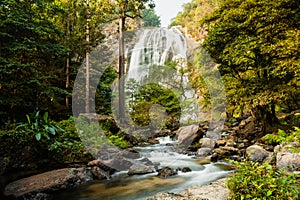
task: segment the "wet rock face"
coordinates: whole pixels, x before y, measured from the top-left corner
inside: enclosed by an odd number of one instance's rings
[[[181,170],[183,173],[189,172],[193,171],[188,167],[183,167]]]
[[[206,157],[212,154],[212,148],[200,148],[199,150],[198,148],[197,155],[199,157]]]
[[[158,172],[157,176],[162,178],[166,178],[170,176],[173,176],[178,174],[177,171],[178,170],[175,170],[169,167],[163,167],[162,169],[158,170]]]
[[[137,163],[133,165],[129,168],[128,173],[128,175],[132,175],[145,174],[154,172],[154,169],[153,171],[152,167],[146,165],[141,163]]]

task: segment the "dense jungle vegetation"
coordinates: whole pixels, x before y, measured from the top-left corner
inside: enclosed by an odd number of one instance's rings
[[[154,3],[150,0],[118,0],[114,1],[104,0],[1,0],[0,5],[0,122],[1,158],[6,159],[8,155],[23,155],[9,158],[10,170],[46,166],[52,165],[56,167],[76,163],[82,163],[92,160],[92,156],[80,141],[74,122],[72,111],[72,91],[77,72],[91,51],[99,45],[103,44],[111,33],[117,35],[127,30],[136,30],[143,27],[160,27],[160,18],[154,13]],[[189,75],[189,81],[199,95],[199,103],[208,109],[216,99],[211,99],[206,80],[202,77],[208,67],[202,64],[203,57],[208,56],[217,64],[226,92],[226,120],[229,121],[249,111],[262,125],[266,143],[275,144],[291,141],[299,141],[300,114],[293,115],[291,119],[288,115],[300,109],[300,0],[193,0],[183,6],[183,10],[173,20],[170,26],[181,26],[189,36],[201,44],[201,48],[195,50],[186,70]],[[165,128],[172,129],[179,128],[175,123],[180,109],[176,98],[166,89],[153,85],[142,86],[131,102],[131,114],[137,124],[145,125],[149,124],[149,113],[143,113],[154,103],[159,103],[167,109],[168,117]],[[95,111],[100,115],[111,115],[112,85],[115,79],[124,75],[119,65],[107,67],[97,86]],[[108,121],[103,127],[109,139],[120,148],[132,146],[124,130],[113,129]],[[242,165],[241,170],[258,170],[263,173],[268,170],[277,175],[272,167],[268,165],[258,168],[250,163]],[[239,182],[228,186],[236,189]],[[271,195],[275,190],[268,190],[267,194]],[[127,62],[124,57],[120,62]],[[89,106],[84,112],[89,113]],[[242,198],[236,194],[237,198]]]

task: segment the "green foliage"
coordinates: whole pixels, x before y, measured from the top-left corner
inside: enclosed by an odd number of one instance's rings
[[[125,148],[130,146],[129,142],[125,140],[126,134],[127,133],[121,132],[122,131],[112,133],[110,130],[111,125],[109,121],[107,121],[103,124],[99,124],[98,122],[91,122],[87,121],[84,117],[74,119],[76,120],[76,124],[79,129],[78,130],[78,135],[83,143],[86,147],[93,155],[97,155],[99,150],[100,151],[107,146],[116,146],[120,148]]]
[[[201,20],[206,16],[215,10],[218,5],[219,0],[191,0],[193,1],[187,3],[183,5],[183,11],[179,13],[178,14],[173,21],[172,20],[171,26],[175,26],[180,25],[183,27],[185,27],[187,31],[195,40],[200,41],[204,39],[205,31],[201,24]]]
[[[71,116],[68,120],[63,120],[55,124],[60,127],[64,130],[62,131],[61,131],[49,142],[47,146],[47,151],[48,149],[49,153],[54,160],[59,163],[63,163],[82,162],[92,160],[93,158],[84,145],[80,139],[78,132],[75,126],[74,120]]]
[[[298,0],[280,0],[276,1],[270,0],[259,1],[249,0],[224,0],[217,9],[205,20],[203,25],[208,27],[208,34],[204,42],[204,46],[216,63],[219,63],[219,70],[223,76],[227,90],[228,103],[234,108],[238,107],[242,110],[247,109],[252,109],[257,118],[261,118],[262,121],[267,120],[271,122],[276,122],[275,111],[275,105],[286,105],[290,110],[299,108],[299,74],[300,70],[299,61],[300,58],[298,48],[300,44],[299,13],[300,6]]]
[[[144,9],[142,13],[142,18],[144,23],[143,24],[144,27],[159,27],[161,24],[160,16],[159,16],[155,13],[154,9]]]
[[[124,139],[124,134],[122,137],[122,134],[118,133],[116,134],[118,135],[113,135],[109,136],[109,140],[116,146],[120,148],[126,148],[130,146],[131,146],[129,142],[125,140]]]
[[[201,98],[198,99],[198,103],[204,107],[202,109],[210,112],[213,107],[215,112],[225,112],[225,103],[226,105],[225,98],[226,100],[224,85],[220,74],[215,63],[212,60],[209,54],[201,46],[199,49],[195,50],[194,55],[194,60],[188,65],[190,65],[188,69],[189,77],[190,82],[196,92]],[[211,113],[207,113],[208,116]]]
[[[166,120],[165,123],[166,128],[170,128],[173,129],[177,127],[179,122],[180,114],[181,114],[180,103],[176,95],[171,89],[165,88],[158,84],[152,84],[154,83],[141,86],[137,87],[136,91],[129,102],[130,109],[130,113],[132,120],[136,123],[141,126],[145,126],[150,124],[152,118],[152,123],[156,121],[156,122]],[[162,119],[158,120],[159,117],[163,116],[164,110],[167,115],[166,119]],[[161,105],[164,109],[159,111],[160,108],[154,108],[152,107],[155,105]],[[155,124],[160,127],[165,125]],[[151,113],[151,108],[155,109],[153,111]]]
[[[112,68],[114,67],[108,67],[104,72],[99,81],[99,83],[97,86],[95,98],[96,113],[103,115],[108,115],[112,113],[111,109],[112,91],[111,86],[114,80],[116,79],[117,75],[116,71]]]
[[[66,90],[61,89],[59,81],[59,70],[62,65],[64,57],[68,51],[60,43],[62,32],[52,23],[51,18],[60,12],[53,4],[53,2],[41,0],[35,1],[24,1],[20,2],[15,0],[2,0],[0,8],[0,96],[0,125],[8,120],[14,122],[25,117],[25,113],[30,113],[36,110],[46,110],[60,105],[60,97],[67,94]]]
[[[296,184],[296,175],[292,174],[288,175],[283,171],[277,169],[268,163],[261,164],[249,161],[241,162],[232,161],[236,166],[236,171],[233,176],[229,177],[227,180],[227,186],[231,191],[230,195],[232,199],[236,200],[251,199],[269,200],[286,199],[296,199],[300,196],[300,191]]]
[[[300,142],[300,128],[298,127],[293,127],[293,130],[287,131],[286,131],[279,129],[277,134],[269,134],[265,135],[262,139],[266,144],[275,145],[277,145],[284,142]]]
[[[33,134],[37,141],[39,141],[44,137],[50,140],[50,136],[48,135],[52,135],[52,136],[56,135],[59,130],[63,130],[52,122],[51,122],[48,116],[48,112],[45,112],[43,116],[40,116],[40,111],[37,111],[37,112],[30,115],[26,115],[27,119],[27,122],[23,123],[20,123],[16,128],[17,130],[21,128],[24,129],[21,131],[25,132],[28,131],[27,135],[28,134],[32,136]]]

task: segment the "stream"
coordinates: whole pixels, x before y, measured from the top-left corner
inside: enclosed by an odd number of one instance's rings
[[[117,172],[113,175],[111,180],[94,181],[79,187],[75,189],[62,192],[55,195],[53,199],[64,200],[141,200],[154,195],[159,192],[170,192],[177,193],[193,185],[204,185],[216,180],[227,176],[230,171],[230,164],[223,162],[218,162],[214,163],[202,164],[200,160],[187,155],[181,154],[171,151],[172,147],[171,146],[177,141],[173,141],[168,137],[162,137],[157,139],[161,142],[158,144],[152,145],[145,147],[136,147],[136,150],[144,157],[146,157],[153,162],[160,162],[161,167],[167,166],[175,169],[179,168],[188,167],[193,171],[184,173],[179,170],[178,175],[166,178],[165,179],[157,177],[157,172],[141,175],[128,176],[126,171]]]

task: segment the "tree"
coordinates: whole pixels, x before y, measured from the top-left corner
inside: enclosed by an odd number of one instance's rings
[[[103,6],[107,8],[108,14],[110,11],[110,16],[109,18],[118,20],[119,30],[119,61],[118,59],[119,67],[119,82],[118,86],[119,90],[119,119],[121,124],[125,124],[125,92],[124,87],[125,81],[124,77],[125,71],[125,57],[124,42],[124,38],[125,24],[126,18],[130,18],[134,19],[140,17],[141,17],[141,13],[143,9],[145,9],[147,4],[151,8],[155,7],[152,0],[106,0],[106,5],[103,1]]]
[[[90,1],[88,0],[86,0],[86,59],[86,78],[85,76],[86,81],[86,85],[85,89],[86,89],[85,109],[85,113],[89,113],[90,111],[90,94],[89,96],[90,90],[90,85],[89,83],[90,79],[89,65],[89,61],[90,43],[90,24],[89,26],[90,20]]]
[[[142,13],[143,27],[160,27],[161,25],[161,23],[160,16],[159,16],[155,13],[154,9],[144,9]]]
[[[83,63],[85,58],[85,66],[89,67],[85,69],[85,73],[87,77],[90,71],[89,66],[90,61],[89,58],[89,54],[91,50],[102,42],[104,37],[101,32],[100,29],[105,20],[104,9],[102,6],[102,0],[95,0],[91,1],[83,0],[70,1],[64,0],[57,0],[55,3],[64,11],[60,16],[56,16],[56,17],[53,21],[65,34],[63,39],[61,43],[69,49],[68,54],[66,58],[65,67],[65,85],[66,89],[70,92],[72,91],[72,84],[78,71],[79,66]],[[89,84],[90,80],[86,77],[84,81],[86,86],[84,87],[85,93],[85,102],[84,100],[85,108],[80,112],[89,112],[90,108],[89,101],[90,103],[90,88]],[[69,94],[66,98],[66,107],[69,108]]]
[[[62,33],[51,20],[61,11],[51,2],[41,0],[35,1],[25,1],[21,3],[15,0],[5,0],[0,3],[0,70],[0,123],[18,120],[25,119],[25,114],[38,110],[53,110],[58,108],[61,104],[62,97],[68,93],[65,90],[61,89],[59,80],[63,59],[67,51],[60,43]]]
[[[183,5],[183,11],[178,13],[178,14],[172,22],[171,24],[174,25],[179,25],[186,28],[187,31],[195,40],[200,41],[205,38],[204,37],[205,33],[205,29],[201,27],[201,19],[202,19],[213,11],[217,7],[220,0],[194,0],[190,2]]]
[[[279,0],[275,1],[271,0],[258,1],[252,0],[224,0],[218,9],[207,18],[204,23],[208,28],[208,34],[204,42],[204,46],[213,58],[219,65],[219,69],[225,80],[227,89],[227,95],[229,103],[235,107],[240,107],[242,112],[245,109],[251,109],[257,119],[263,121],[265,125],[269,124],[273,124],[277,122],[276,113],[276,107],[284,107],[288,110],[292,109],[299,108],[299,104],[300,54],[299,50],[300,40],[300,2],[297,0]]]

